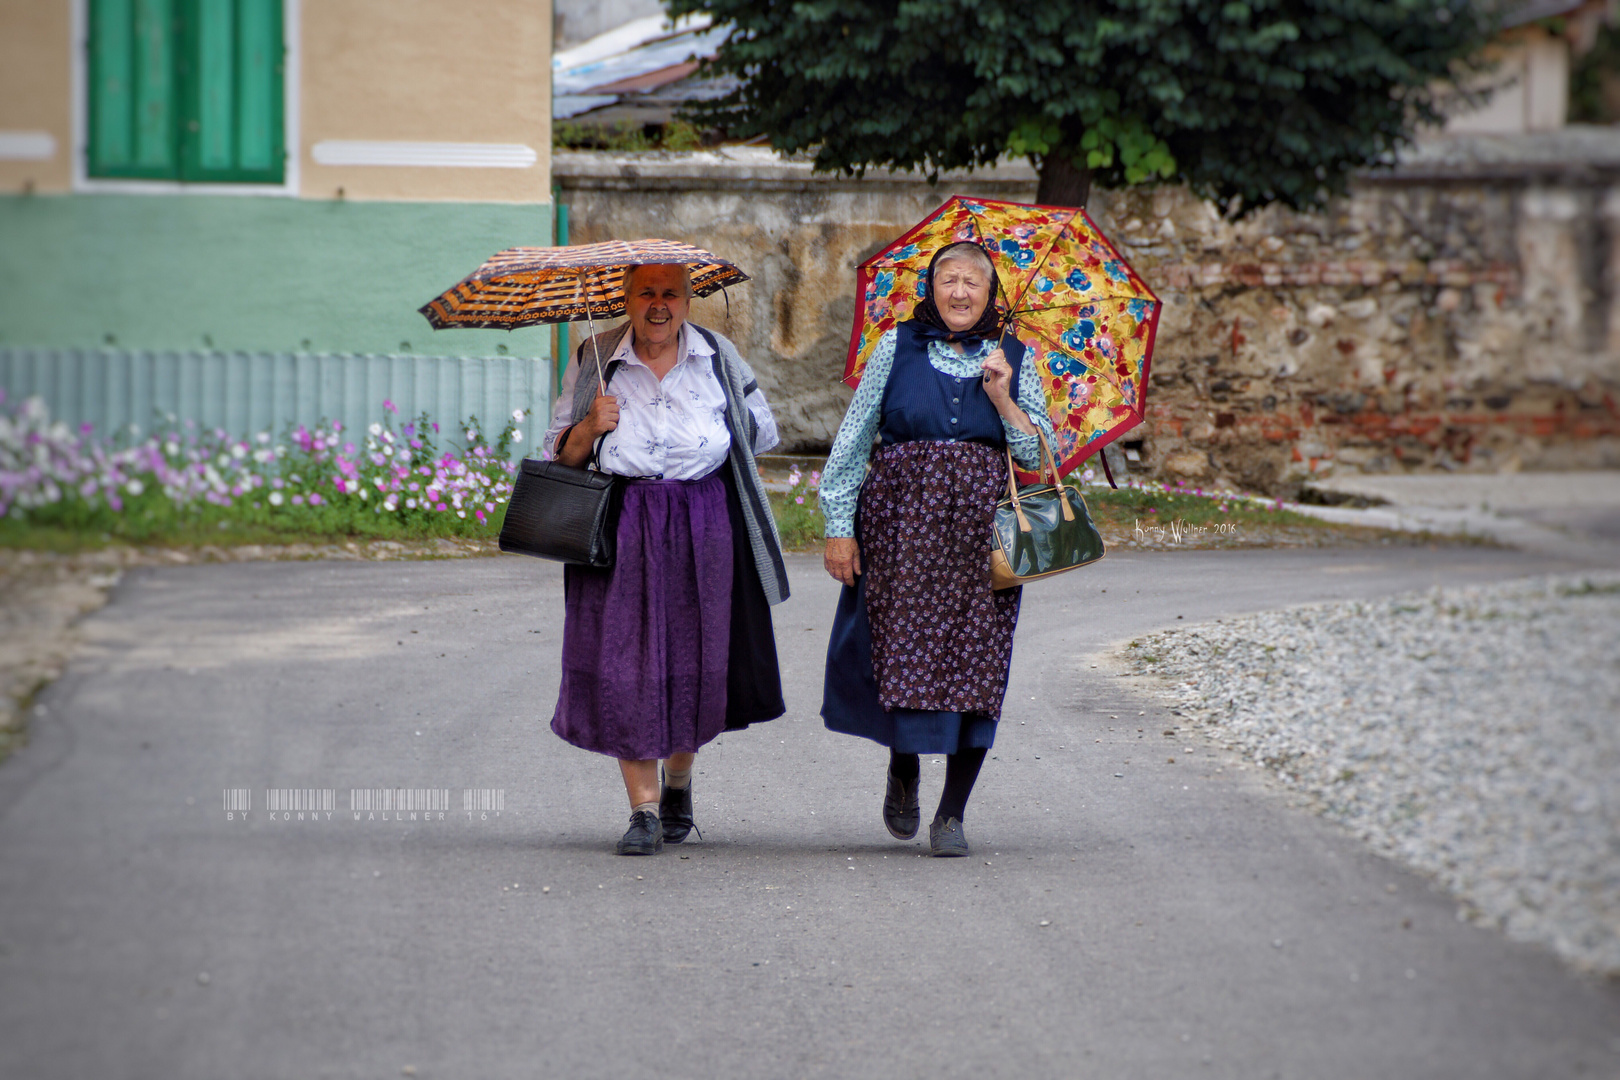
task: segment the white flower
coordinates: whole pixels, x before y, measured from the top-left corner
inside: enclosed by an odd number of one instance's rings
[[[382,435],[382,427],[380,423],[374,422],[368,428],[369,433],[374,437]]]
[[[138,496],[142,494],[144,490],[144,486],[139,479],[130,479],[124,487],[130,496]]]
[[[362,486],[357,489],[359,497],[363,502],[369,498],[369,492]]]
[[[231,453],[232,457],[239,460],[246,456],[247,450],[246,444],[238,444],[232,448]]]
[[[268,495],[268,500],[272,506],[281,506],[284,500],[282,493],[278,491],[273,491]]]
[[[382,507],[391,513],[397,510],[397,502],[393,496],[389,496],[385,501]]]
[[[466,439],[470,442],[475,441],[477,437],[475,432],[469,428],[465,433]]]
[[[522,430],[514,430],[513,435],[514,441],[521,442],[523,438]]]
[[[458,518],[465,518],[466,514],[465,510],[457,510],[456,514]]]
[[[512,415],[513,421],[522,421],[524,414],[524,410],[514,410]]]

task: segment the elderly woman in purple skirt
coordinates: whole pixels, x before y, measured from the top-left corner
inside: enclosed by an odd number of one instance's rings
[[[827,657],[822,715],[828,729],[867,737],[891,749],[882,817],[892,836],[909,840],[919,831],[919,754],[948,755],[943,792],[929,831],[934,856],[965,856],[970,852],[962,824],[969,795],[994,738],[1008,674],[1021,590],[992,591],[989,562],[992,518],[1007,481],[1006,448],[1027,468],[1038,466],[1040,432],[1053,439],[1038,374],[1020,342],[998,341],[997,280],[992,262],[978,243],[959,241],[936,251],[925,279],[926,296],[911,318],[880,338],[836,437],[819,492],[826,525],[825,567],[843,586]]]
[[[608,570],[566,566],[563,674],[552,729],[568,743],[618,759],[631,808],[630,825],[616,849],[620,855],[650,855],[685,839],[694,826],[691,781],[696,751],[723,731],[778,717],[785,711],[769,606],[788,598],[788,585],[776,529],[754,457],[778,443],[775,421],[751,371],[729,340],[687,321],[692,282],[685,266],[634,266],[625,279],[628,322],[582,344],[567,372],[542,448],[548,456],[565,464],[583,466],[595,452],[600,469],[627,477],[617,529],[616,563]],[[596,394],[598,363],[605,375],[606,395]]]

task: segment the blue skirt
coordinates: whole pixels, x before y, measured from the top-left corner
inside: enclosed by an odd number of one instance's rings
[[[865,575],[859,575],[855,587],[843,586],[830,639],[824,682],[824,700],[821,714],[828,730],[864,737],[905,754],[950,754],[966,748],[991,748],[997,724],[987,713],[920,710],[903,708],[885,709],[880,702],[871,653],[871,630],[867,615],[864,592]]]

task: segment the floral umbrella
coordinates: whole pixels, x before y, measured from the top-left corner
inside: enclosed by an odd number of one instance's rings
[[[956,197],[858,268],[858,306],[843,380],[854,387],[881,335],[909,317],[924,295],[924,275],[936,249],[963,240],[979,242],[994,261],[1004,294],[995,303],[1011,317],[1005,329],[1029,348],[1042,379],[1056,438],[1060,472],[1065,474],[1144,419],[1146,385],[1161,302],[1081,209],[1047,207]]]

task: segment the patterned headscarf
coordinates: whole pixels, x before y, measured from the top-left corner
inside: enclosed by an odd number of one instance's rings
[[[913,320],[921,324],[918,328],[928,337],[946,341],[983,339],[995,337],[999,331],[1001,316],[996,307],[996,299],[1000,292],[1000,283],[994,267],[994,261],[990,260],[991,276],[987,303],[977,322],[967,330],[955,331],[946,324],[935,302],[934,276],[937,265],[946,254],[956,248],[972,246],[983,252],[982,246],[973,241],[957,241],[942,247],[933,255],[925,278],[926,296],[913,312]]]

